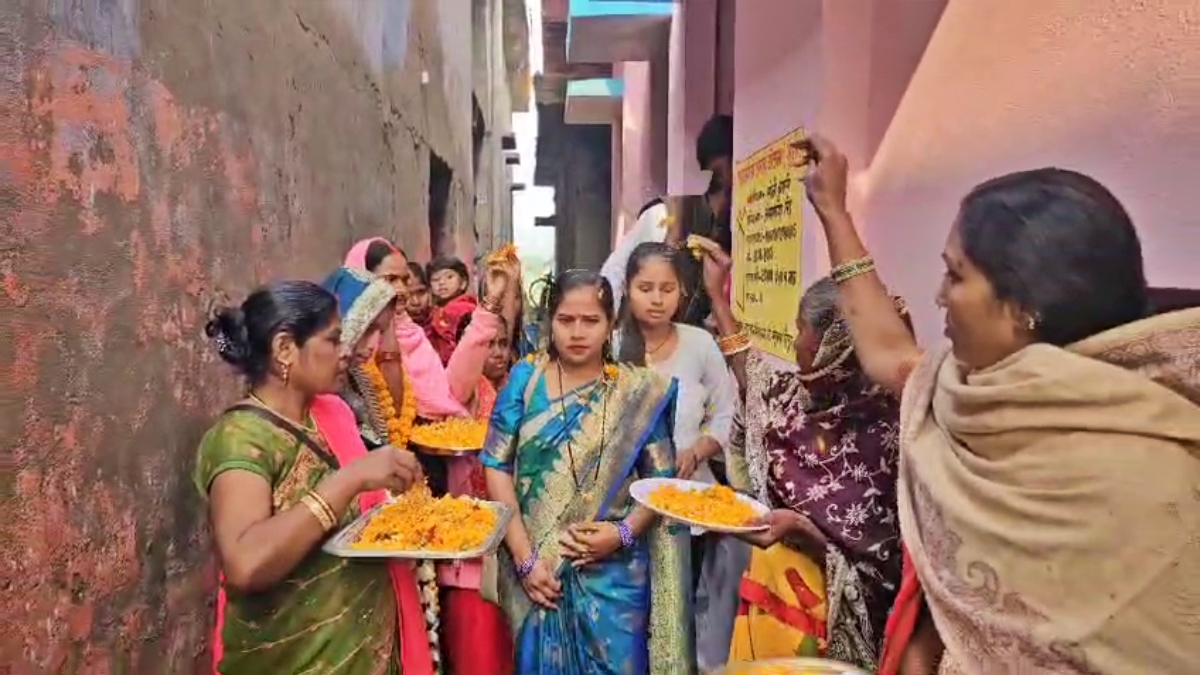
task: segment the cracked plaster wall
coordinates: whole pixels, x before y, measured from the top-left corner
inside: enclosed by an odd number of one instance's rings
[[[334,268],[352,241],[370,234],[389,234],[418,257],[427,253],[426,189],[431,148],[456,171],[449,212],[460,254],[471,259],[474,184],[471,175],[471,32],[454,28],[471,17],[468,0],[363,2],[346,0],[14,0],[0,4],[0,420],[3,462],[0,466],[0,672],[181,673],[205,670],[214,576],[201,503],[189,479],[196,442],[214,413],[235,397],[238,387],[200,336],[206,307],[216,297],[239,298],[259,282],[282,277],[318,278]]]

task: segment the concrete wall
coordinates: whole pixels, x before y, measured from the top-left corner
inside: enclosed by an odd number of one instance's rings
[[[430,150],[445,159],[456,173],[450,216],[461,252],[470,256],[472,205],[470,106],[473,73],[469,2],[322,0],[21,0],[0,3],[0,414],[4,464],[1,468],[0,669],[6,672],[197,672],[205,667],[214,580],[202,503],[189,479],[196,442],[214,413],[234,398],[239,388],[200,335],[207,305],[223,295],[237,298],[268,278],[322,276],[338,264],[341,253],[359,236],[386,233],[418,255],[427,250],[426,185]]]
[[[555,241],[555,265],[559,273],[569,269],[586,269],[599,270],[607,256],[613,227],[612,204],[612,173],[613,127],[609,124],[563,124],[561,142],[565,152],[555,187],[556,220]],[[562,115],[563,105],[539,106],[539,116],[551,109],[555,115]]]
[[[614,137],[614,241],[635,222],[637,213],[648,200],[665,195],[702,194],[708,183],[708,173],[700,171],[695,158],[696,137],[706,121],[718,110],[731,111],[733,103],[733,0],[690,0],[674,5],[669,38],[661,57],[653,61],[628,62],[618,65],[614,75],[623,79],[625,88],[618,138]],[[719,21],[724,21],[724,48],[718,48]]]
[[[960,199],[976,182],[1017,169],[1056,165],[1092,174],[1111,188],[1130,211],[1141,232],[1150,282],[1162,286],[1200,286],[1193,267],[1200,252],[1200,230],[1195,223],[1200,197],[1193,184],[1200,171],[1200,55],[1195,42],[1200,10],[1193,0],[1082,0],[982,2],[975,0],[861,0],[760,0],[738,4],[736,22],[735,95],[736,155],[741,157],[800,124],[825,133],[847,151],[855,174],[852,205],[887,283],[908,298],[923,342],[940,342],[941,317],[932,300],[943,269],[938,258]],[[806,284],[827,269],[825,246],[814,216],[807,212],[802,258]]]
[[[708,182],[708,174],[701,171],[696,161],[695,142],[699,131],[715,111],[718,60],[717,39],[718,0],[692,0],[674,6],[670,44],[667,131],[667,191],[671,195],[703,194]]]
[[[502,154],[502,137],[512,131],[512,103],[505,70],[504,35],[504,8],[501,0],[472,0],[473,91],[483,113],[484,135],[475,178],[475,192],[476,216],[472,227],[478,240],[473,242],[477,257],[513,239],[511,179]]]

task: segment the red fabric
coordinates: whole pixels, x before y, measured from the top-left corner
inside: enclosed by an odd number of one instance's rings
[[[468,589],[444,588],[443,593],[442,631],[443,651],[446,656],[450,675],[510,675],[514,672],[513,641],[504,616],[497,606],[484,600],[478,591]]]
[[[410,564],[396,561],[387,563],[397,601],[399,622],[398,629],[401,647],[401,661],[405,675],[434,675],[434,668],[416,579]],[[345,402],[337,395],[320,395],[314,401],[310,411],[325,440],[342,467],[368,453],[359,433],[353,413]],[[217,599],[217,617],[213,640],[213,670],[215,674],[223,654],[222,634],[226,600],[223,573]],[[386,491],[360,492],[359,505],[364,512],[387,499]]]
[[[821,603],[822,599],[812,592],[799,576],[793,572],[788,574],[787,578],[801,606],[793,606],[766,586],[747,577],[742,578],[739,593],[744,603],[758,608],[782,623],[792,627],[804,634],[816,636],[823,640],[826,636],[825,622],[817,620],[808,611]]]
[[[497,390],[486,377],[481,377],[476,390],[476,418],[486,422],[490,420],[497,396]]]
[[[923,592],[907,549],[903,549],[903,561],[901,585],[886,626],[883,655],[880,661],[879,675],[897,675],[905,651],[916,629],[923,599]]]
[[[431,344],[438,353],[443,363],[447,364],[457,344],[456,336],[457,330],[462,321],[475,310],[478,305],[477,301],[473,296],[465,294],[452,299],[447,305],[433,307],[429,321],[425,326],[425,330]]]

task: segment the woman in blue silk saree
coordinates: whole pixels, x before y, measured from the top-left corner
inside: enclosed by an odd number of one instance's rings
[[[648,369],[604,364],[598,378],[571,389],[562,386],[563,368],[557,357],[544,356],[526,358],[516,365],[497,400],[482,458],[493,499],[507,501],[514,496],[520,513],[510,526],[498,566],[498,599],[515,633],[517,674],[524,675],[684,675],[694,672],[689,609],[686,530],[669,527],[631,500],[628,487],[636,478],[671,476],[676,469],[671,431],[676,385]],[[571,539],[588,539],[579,533],[604,532],[609,538],[602,554],[580,556]],[[542,596],[527,578],[543,574],[542,587],[557,587]],[[604,302],[608,283],[595,279],[596,293]],[[550,386],[556,376],[562,395],[557,396]]]

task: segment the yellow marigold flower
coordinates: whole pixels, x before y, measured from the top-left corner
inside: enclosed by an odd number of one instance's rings
[[[470,497],[449,495],[434,499],[425,485],[413,488],[398,497],[395,502],[384,507],[369,521],[352,547],[361,550],[377,550],[458,552],[476,549],[483,545],[497,526],[498,516],[495,510]]]
[[[667,482],[649,494],[650,503],[655,507],[679,517],[698,522],[717,526],[738,527],[750,524],[757,518],[757,512],[748,504],[738,499],[735,492],[727,486],[717,485],[702,490],[691,490],[683,489]]]
[[[483,447],[488,427],[485,421],[469,418],[451,418],[432,423],[415,426],[410,436],[410,441],[415,444],[434,449],[475,449]]]

